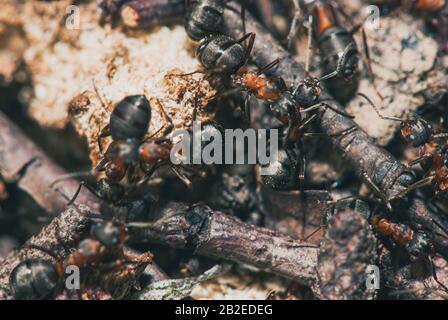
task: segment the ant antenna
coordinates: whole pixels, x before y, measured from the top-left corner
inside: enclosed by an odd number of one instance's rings
[[[300,29],[302,25],[300,24],[301,14],[301,10],[299,2],[299,0],[293,0],[292,2],[294,6],[294,11],[295,11],[293,20],[292,21],[287,39],[287,49],[289,52],[292,46],[293,39]]]
[[[78,171],[80,172],[75,172],[61,175],[56,178],[49,186],[51,188],[59,182],[61,181],[70,179],[75,178],[83,177],[87,176],[91,176],[93,174],[89,171]]]
[[[373,108],[377,114],[380,118],[386,120],[390,120],[394,121],[403,122],[403,120],[397,117],[389,116],[384,116],[381,114],[376,106],[369,97],[362,93],[358,93],[356,94],[364,98]]]
[[[100,94],[98,89],[95,83],[95,81],[92,77],[92,84],[95,92],[97,96],[100,101],[101,105],[106,112],[109,113],[111,112],[107,109],[106,104],[104,100]]]
[[[326,80],[334,77],[339,75],[343,66],[344,61],[346,56],[350,50],[353,50],[353,48],[350,44],[344,49],[343,53],[340,58],[336,67],[336,70],[326,75],[325,75],[318,79],[320,81]]]
[[[310,15],[308,19],[308,36],[307,51],[305,67],[305,71],[308,73],[309,73],[310,63],[311,58],[312,42],[312,33],[313,17]]]

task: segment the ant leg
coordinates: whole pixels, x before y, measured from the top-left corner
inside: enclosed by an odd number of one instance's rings
[[[404,196],[410,192],[419,188],[427,186],[433,183],[435,176],[430,176],[420,180],[409,186],[403,191],[396,195],[395,198],[400,198]]]
[[[26,172],[31,165],[35,164],[38,166],[42,165],[41,164],[41,160],[39,156],[33,156],[32,158],[25,163],[15,175],[13,179],[14,181],[18,180],[17,181],[24,176]]]
[[[330,137],[344,136],[356,131],[357,127],[355,126],[353,126],[351,127],[332,134],[329,134],[321,132],[304,133],[302,136],[307,137],[317,137],[321,136]]]
[[[202,70],[196,70],[188,73],[178,74],[166,74],[164,77],[166,78],[177,77],[181,78],[189,76],[196,74],[204,74],[206,73]]]
[[[311,62],[311,53],[313,45],[312,32],[313,18],[310,14],[308,21],[308,37],[307,52],[305,66],[305,71],[308,75],[309,71]]]
[[[438,279],[436,269],[433,261],[432,258],[429,258],[429,262],[430,260],[433,276],[433,277],[437,284],[438,284],[447,292],[448,292],[448,288]]]
[[[271,69],[278,65],[280,62],[279,58],[277,58],[265,66],[259,69],[257,73],[257,76],[259,76]]]
[[[284,79],[280,76],[277,76],[273,78],[278,87],[281,92],[287,91],[288,89],[288,88]]]
[[[101,105],[106,112],[109,113],[111,112],[107,109],[107,108],[106,104],[103,98],[100,94],[98,89],[93,78],[92,79],[92,84],[95,92],[97,96],[100,101]]]
[[[302,24],[301,22],[302,18],[302,14],[300,9],[299,0],[292,0],[293,3],[295,11],[293,19],[290,28],[287,38],[287,51],[290,52],[292,45],[293,40],[296,35],[300,30],[302,28]]]
[[[186,186],[190,191],[192,188],[192,182],[183,174],[176,168],[174,167],[176,166],[171,165],[170,167],[171,169],[176,175]]]
[[[429,159],[434,155],[427,153],[411,161],[406,165],[408,168],[412,167],[417,164]]]
[[[366,36],[365,29],[361,26],[361,31],[363,44],[364,52],[367,62],[368,70],[371,81],[374,89],[376,93],[381,100],[384,100],[384,98],[378,89],[376,85],[374,74],[372,69],[371,62],[370,54]]]
[[[156,170],[164,165],[163,163],[158,163],[154,165],[149,169],[150,170],[145,171],[145,175],[136,183],[136,187],[138,187],[142,185],[147,183]]]
[[[246,93],[244,100],[244,112],[247,122],[250,122],[251,120],[251,112],[250,108],[251,96],[249,93]]]
[[[295,142],[294,135],[293,137],[294,130],[300,131],[304,129],[308,123],[310,123],[315,117],[311,116],[309,119],[305,120],[303,124],[299,123],[296,118],[293,118],[289,120],[285,139],[283,145],[285,149],[291,148],[292,144]]]
[[[111,135],[109,124],[106,125],[106,126],[102,128],[98,135],[101,138],[103,138]]]
[[[109,161],[109,159],[105,158],[103,158],[94,169],[94,172],[100,172],[105,170],[105,167]]]
[[[163,106],[159,99],[157,99],[157,101],[158,107],[164,119],[168,124],[168,125],[164,130],[163,136],[164,136],[171,132],[174,127],[172,120],[165,111]]]
[[[96,190],[89,185],[84,181],[81,181],[75,193],[68,203],[66,204],[69,205],[70,205],[74,203],[80,192],[82,187],[84,186],[87,189],[95,196],[99,199],[102,199],[102,197],[98,194]]]
[[[249,38],[249,43],[246,49],[245,57],[244,59],[246,63],[249,59],[251,52],[252,51],[255,39],[255,33],[253,33],[251,32],[244,35],[241,39],[237,40],[236,44],[237,43],[240,44]]]
[[[316,104],[307,108],[300,110],[301,113],[306,113],[315,110],[323,108],[328,108],[337,113],[343,116],[348,118],[353,119],[356,117],[346,112],[342,110],[341,110],[323,102],[320,103]]]
[[[304,129],[313,121],[318,117],[316,116],[318,115],[314,114],[309,117],[302,123],[300,125],[298,128],[299,130],[303,130]]]
[[[318,232],[324,228],[328,227],[326,226],[328,225],[324,224],[318,227],[305,237],[300,240],[304,242],[305,242],[315,235]]]
[[[386,195],[384,193],[372,180],[367,174],[366,172],[362,172],[362,175],[364,179],[367,184],[373,191],[376,194],[381,198],[386,205],[389,210],[392,211],[392,207],[389,200],[388,200]]]

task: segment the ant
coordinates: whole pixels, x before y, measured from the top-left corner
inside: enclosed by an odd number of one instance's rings
[[[329,73],[336,69],[340,70],[336,77],[327,80],[328,89],[337,100],[344,102],[349,100],[357,90],[358,84],[358,77],[357,73],[360,53],[353,36],[356,32],[361,31],[364,49],[364,53],[367,59],[367,64],[370,78],[378,96],[383,100],[382,96],[375,84],[367,41],[363,23],[354,26],[351,30],[347,30],[339,23],[335,13],[335,7],[342,13],[346,19],[349,19],[340,6],[336,1],[328,1],[318,0],[314,1],[310,4],[306,4],[299,0],[294,0],[293,3],[296,11],[287,40],[288,50],[291,46],[292,40],[295,34],[301,26],[300,19],[305,20],[302,14],[302,8],[308,18],[308,48],[312,47],[313,38],[320,52],[324,72]]]
[[[435,250],[433,242],[426,232],[420,231],[422,230],[416,232],[406,225],[400,223],[396,223],[389,220],[374,213],[370,218],[370,222],[373,227],[378,233],[391,237],[394,243],[406,251],[412,262],[422,259],[427,258],[431,264],[433,277],[436,282],[446,291],[448,292],[448,288],[438,280],[435,267],[431,258],[435,255]]]
[[[415,116],[408,119],[402,119],[397,117],[383,116],[373,102],[365,94],[357,93],[362,97],[372,106],[379,117],[386,120],[399,121],[401,126],[400,135],[404,142],[413,147],[420,147],[420,156],[408,164],[408,168],[418,163],[422,163],[422,167],[427,170],[427,177],[411,185],[396,196],[397,198],[403,196],[409,192],[418,188],[434,183],[437,187],[436,194],[448,190],[448,146],[441,147],[435,140],[448,137],[448,133],[441,133],[435,134],[432,125],[421,117]]]
[[[124,243],[126,239],[126,229],[123,224],[119,224],[109,221],[97,222],[92,227],[90,236],[80,242],[75,250],[70,252],[70,250],[64,246],[66,253],[64,257],[56,254],[50,250],[36,245],[29,245],[29,249],[37,249],[47,254],[56,260],[56,263],[40,258],[34,258],[25,260],[19,263],[13,270],[10,275],[9,282],[12,293],[15,299],[44,299],[55,298],[62,288],[65,275],[65,271],[68,266],[76,266],[81,269],[85,269],[91,267],[97,267],[103,270],[108,269],[112,269],[128,261],[137,261],[147,264],[151,262],[152,258],[152,254],[146,253],[139,255],[130,255],[125,253],[123,249]],[[92,219],[99,219],[98,215],[85,213]],[[63,243],[58,234],[59,243]]]
[[[98,135],[98,143],[100,151],[102,151],[102,147],[99,139],[109,136],[112,136],[112,141],[105,153],[103,158],[94,170],[97,172],[104,171],[108,180],[112,182],[118,182],[123,179],[128,169],[128,167],[138,162],[138,149],[144,136],[148,130],[151,118],[151,107],[149,102],[144,95],[134,95],[126,97],[116,104],[113,110],[110,114],[109,124],[104,127]],[[109,112],[94,83],[93,83],[95,91],[104,109]]]
[[[106,178],[108,182],[115,183],[121,181],[128,172],[128,178],[132,181],[134,171],[139,163],[145,175],[136,185],[140,185],[146,182],[158,168],[169,163],[170,155],[172,144],[168,136],[174,127],[171,120],[164,110],[163,106],[157,98],[157,104],[162,115],[168,124],[163,126],[150,137],[144,140],[143,139],[149,127],[151,116],[151,107],[149,102],[144,95],[127,96],[117,104],[111,114],[109,124],[99,132],[98,139],[111,135],[112,141],[105,153],[103,158],[95,168],[95,172],[105,171]],[[184,175],[172,165],[170,165],[173,172],[190,188],[191,184],[188,178]],[[108,111],[95,85],[94,86],[95,91],[104,109]],[[163,130],[162,137],[155,137],[153,136]],[[149,165],[149,169],[143,167]],[[101,145],[98,140],[99,147]]]

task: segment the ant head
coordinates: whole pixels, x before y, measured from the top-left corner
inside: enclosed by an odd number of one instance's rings
[[[299,104],[301,108],[305,108],[316,104],[320,96],[321,92],[320,82],[319,79],[309,76],[308,76],[294,88],[293,89],[293,94],[295,101]]]
[[[285,91],[280,97],[279,99],[272,103],[270,109],[271,109],[271,113],[284,124],[286,124],[289,122],[293,112],[295,111],[296,107],[296,105],[295,100],[293,96],[289,91]]]
[[[103,222],[98,222],[92,227],[91,232],[92,237],[108,248],[110,249],[114,248],[118,245],[122,244],[124,242],[126,235],[125,231],[123,227],[114,223],[110,221]]]
[[[414,147],[421,146],[428,142],[432,135],[433,131],[432,125],[423,119],[419,117],[414,117],[414,118],[403,121],[401,125],[401,131],[400,133],[403,140],[408,144]]]

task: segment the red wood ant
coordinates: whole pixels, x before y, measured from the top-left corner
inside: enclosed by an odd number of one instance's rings
[[[109,124],[100,132],[98,137],[101,138],[110,135],[113,140],[106,151],[103,158],[95,168],[95,172],[105,171],[107,182],[114,183],[121,181],[128,172],[129,181],[133,181],[133,174],[138,166],[144,172],[145,176],[136,184],[140,185],[146,182],[158,168],[165,165],[169,165],[172,170],[181,180],[187,187],[191,188],[191,183],[187,177],[169,162],[172,144],[168,135],[172,131],[173,127],[172,121],[166,113],[161,103],[157,98],[157,105],[167,124],[163,126],[147,139],[143,139],[149,127],[151,116],[150,105],[148,100],[143,95],[127,96],[117,104],[111,114]],[[107,111],[105,104],[94,84],[95,91],[103,107]],[[157,134],[163,130],[162,137],[153,137]]]
[[[362,97],[372,106],[380,118],[387,120],[398,121],[401,125],[400,135],[403,141],[414,147],[420,147],[420,156],[408,164],[409,167],[421,162],[427,172],[425,178],[411,185],[395,197],[400,198],[411,191],[424,186],[432,184],[436,186],[436,195],[445,192],[448,188],[448,146],[441,147],[435,140],[448,137],[448,133],[441,133],[435,134],[432,125],[422,118],[417,116],[404,120],[400,118],[387,116],[383,116],[373,102],[365,94],[357,93]]]
[[[296,13],[293,20],[288,38],[288,48],[290,48],[294,35],[303,24],[298,21],[305,21],[308,15],[308,46],[310,49],[314,40],[317,44],[321,56],[323,69],[325,73],[330,73],[334,70],[340,70],[336,76],[327,79],[327,85],[330,92],[336,99],[343,102],[348,100],[356,93],[358,85],[358,75],[357,75],[359,56],[360,54],[353,36],[356,32],[361,31],[365,54],[370,78],[378,96],[383,99],[382,95],[376,87],[372,70],[366,35],[363,26],[363,22],[355,26],[350,30],[347,30],[339,23],[335,13],[335,7],[342,13],[347,20],[349,19],[336,1],[329,1],[317,0],[309,3],[299,0],[294,0],[293,3],[296,9]]]
[[[428,258],[432,268],[432,272],[434,279],[444,290],[448,292],[448,288],[438,280],[435,267],[431,258],[435,255],[435,250],[433,242],[426,232],[422,231],[415,231],[405,224],[393,222],[376,214],[372,214],[370,218],[370,222],[373,227],[378,233],[391,237],[394,242],[395,243],[406,251],[412,261]]]
[[[64,246],[66,253],[64,257],[56,254],[49,249],[35,245],[29,245],[28,248],[40,250],[55,259],[55,263],[49,261],[41,258],[37,259],[28,259],[21,262],[11,272],[9,281],[11,290],[15,299],[44,299],[53,298],[61,291],[65,275],[65,271],[68,266],[75,266],[89,273],[89,268],[95,267],[104,270],[110,270],[119,266],[126,262],[135,261],[144,264],[150,263],[152,259],[152,254],[148,252],[140,255],[131,255],[124,252],[123,248],[126,237],[126,229],[124,224],[119,224],[109,221],[101,221],[92,226],[91,232],[91,236],[81,241],[75,250],[71,251]],[[93,214],[88,216],[93,219],[98,219],[99,215]],[[64,243],[57,234],[59,243]]]

